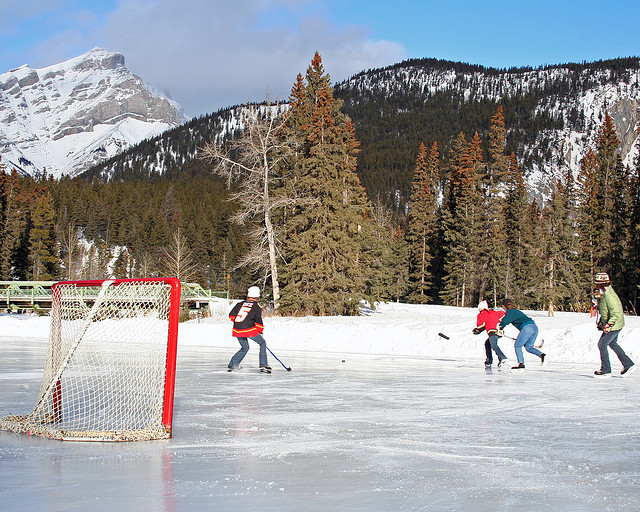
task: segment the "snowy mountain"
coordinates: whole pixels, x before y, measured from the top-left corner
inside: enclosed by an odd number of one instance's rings
[[[515,154],[533,196],[542,199],[548,197],[553,178],[560,177],[568,165],[577,175],[581,160],[593,142],[606,111],[614,119],[625,164],[632,164],[636,156],[640,105],[640,62],[637,57],[591,63],[559,65],[536,69],[499,70],[466,64],[432,59],[411,60],[381,69],[365,71],[335,86],[335,95],[345,101],[343,110],[353,119],[361,151],[358,157],[358,172],[369,196],[382,198],[401,212],[405,210],[418,148],[421,142],[431,145],[436,140],[442,156],[447,159],[449,146],[461,130],[470,138],[476,130],[487,141],[490,120],[499,105],[504,107],[507,132],[507,152]],[[192,120],[93,168],[89,175],[103,180],[137,178],[153,173],[178,175],[185,170],[204,165],[197,160],[198,149],[215,136],[237,133],[242,126],[243,107],[236,106]]]
[[[32,69],[26,65],[0,75],[0,154],[7,167],[14,167],[23,173],[32,175],[45,172],[56,177],[77,174],[100,162],[113,156],[145,139],[153,137],[185,121],[180,106],[154,90],[126,68],[123,55],[96,48],[81,56],[59,64],[40,69]]]
[[[476,130],[483,139],[487,138],[490,117],[499,104],[504,107],[507,132],[507,150],[514,153],[534,195],[546,197],[553,178],[559,177],[568,164],[576,175],[584,155],[593,142],[606,111],[613,118],[621,145],[622,156],[625,164],[632,164],[637,152],[635,145],[638,137],[640,97],[640,62],[637,57],[589,63],[548,66],[540,69],[524,68],[502,70],[433,59],[415,59],[380,69],[365,71],[335,86],[336,95],[345,100],[344,110],[355,120],[357,134],[362,142],[362,164],[375,174],[380,166],[380,151],[391,144],[401,147],[396,151],[398,161],[390,163],[389,168],[404,168],[405,172],[395,181],[405,188],[398,193],[406,194],[420,141],[429,145],[436,140],[442,153],[461,130],[470,138]],[[399,191],[385,190],[388,197]],[[374,180],[364,175],[365,184]],[[387,179],[385,175],[374,178],[380,181]],[[372,157],[369,164],[367,150]]]
[[[153,175],[163,175],[172,179],[179,177],[183,173],[191,173],[197,170],[209,173],[211,167],[198,157],[199,150],[214,138],[218,140],[239,135],[246,125],[247,119],[255,115],[256,111],[264,112],[268,109],[275,111],[284,111],[289,108],[287,103],[268,105],[239,105],[223,109],[211,114],[195,118],[150,140],[143,142],[104,162],[98,164],[83,174],[86,179],[98,179],[105,182],[115,179],[125,181],[132,179],[146,179]]]

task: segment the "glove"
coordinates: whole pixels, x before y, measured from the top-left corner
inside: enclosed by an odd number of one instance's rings
[[[497,336],[502,337],[504,336],[504,331],[500,328],[498,328],[496,332]]]
[[[611,331],[611,327],[609,323],[605,324],[603,328],[604,332],[609,333]]]
[[[477,327],[472,330],[473,334],[477,335],[481,333],[484,329],[484,327]]]
[[[599,320],[597,323],[597,329],[600,331],[604,331],[604,324],[602,320]]]

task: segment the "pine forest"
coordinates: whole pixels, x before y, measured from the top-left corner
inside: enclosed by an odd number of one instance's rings
[[[334,87],[317,53],[305,72],[297,76],[287,101],[245,106],[198,118],[75,177],[24,176],[0,163],[0,280],[65,280],[170,275],[239,297],[252,283],[261,286],[276,313],[288,315],[358,315],[362,302],[394,301],[471,307],[486,299],[492,307],[508,296],[521,308],[554,311],[588,311],[596,272],[608,272],[627,312],[637,314],[640,303],[640,161],[623,164],[621,138],[609,113],[591,128],[592,137],[577,174],[559,162],[557,177],[549,179],[547,197],[526,188],[524,177],[536,163],[537,154],[523,150],[524,134],[562,124],[558,119],[518,115],[526,110],[515,98],[502,101],[480,99],[453,107],[450,95],[432,103],[430,109],[394,124],[393,115],[383,117],[366,95],[356,98],[345,82]],[[242,109],[243,129],[221,132],[221,125]],[[378,98],[390,112],[414,106],[393,104],[400,97]],[[162,147],[163,172],[153,168]]]

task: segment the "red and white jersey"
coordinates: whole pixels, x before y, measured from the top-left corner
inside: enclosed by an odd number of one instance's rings
[[[253,300],[246,300],[236,304],[229,314],[229,319],[234,323],[232,333],[233,337],[252,337],[262,333],[264,329],[262,318],[262,309],[259,303]]]
[[[495,333],[498,329],[498,325],[500,321],[505,314],[505,311],[500,311],[488,309],[484,309],[478,314],[477,319],[477,327],[484,327],[489,334]]]

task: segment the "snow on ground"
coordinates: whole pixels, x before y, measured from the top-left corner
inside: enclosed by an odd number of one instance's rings
[[[355,317],[265,317],[265,338],[270,349],[278,356],[278,351],[315,352],[321,353],[394,355],[465,359],[483,359],[486,334],[473,335],[471,331],[476,324],[477,309],[473,308],[460,308],[445,306],[384,303],[376,305],[375,309],[366,309],[363,316]],[[597,342],[601,333],[595,328],[595,320],[587,314],[556,312],[553,318],[545,312],[527,311],[539,328],[538,342],[544,340],[543,350],[548,356],[548,361],[568,363],[591,363],[595,366],[599,365]],[[227,316],[234,302],[221,300],[211,306],[211,317],[179,324],[179,346],[196,345],[226,348],[232,353],[237,347],[237,342],[231,336],[231,323]],[[0,335],[12,337],[48,338],[49,318],[26,315],[0,315]],[[625,316],[626,324],[619,337],[619,342],[632,359],[640,361],[640,317]],[[512,326],[508,326],[499,344],[509,359],[514,360],[513,340],[519,332]],[[532,356],[525,353],[525,361],[531,361]],[[449,336],[448,340],[438,334]]]
[[[180,324],[173,438],[141,443],[72,443],[0,432],[0,500],[3,510],[165,512],[190,512],[194,510],[239,511],[547,511],[568,510],[584,512],[635,510],[640,499],[639,371],[622,379],[618,360],[612,355],[613,379],[596,380],[592,372],[600,366],[596,344],[599,334],[588,315],[531,313],[541,330],[548,359],[542,367],[536,357],[525,353],[525,372],[484,371],[484,335],[472,335],[477,310],[423,305],[382,304],[362,317],[305,318],[265,318],[267,344],[293,371],[287,372],[271,357],[272,375],[257,373],[257,346],[253,344],[240,372],[226,373],[227,362],[238,347],[226,317],[232,303],[219,301],[212,318]],[[47,317],[0,315],[0,415],[30,412],[40,385],[49,326]],[[631,358],[640,361],[640,318],[626,317],[627,324],[619,339]],[[500,342],[511,361],[515,361],[511,339]]]
[[[444,306],[385,303],[368,310],[361,317],[336,317],[264,318],[265,328],[264,335],[271,350],[278,354],[277,350],[316,352],[378,354],[471,359],[483,359],[486,334],[473,335],[471,331],[476,324],[477,309]],[[592,363],[599,366],[597,342],[601,333],[596,328],[594,319],[583,313],[557,313],[552,318],[545,312],[527,311],[539,327],[539,340],[544,340],[543,352],[548,353],[549,361],[573,363]],[[219,301],[212,309],[213,317],[198,322],[194,321],[180,325],[179,343],[234,348],[237,342],[230,337],[231,325],[227,316],[233,302]],[[640,318],[626,316],[626,325],[619,337],[619,341],[632,359],[640,360]],[[514,360],[513,340],[503,337],[499,344],[509,359]],[[505,328],[505,335],[515,338],[519,332],[512,325]],[[535,356],[525,354],[525,362]],[[440,337],[439,333],[445,334],[449,340]]]

